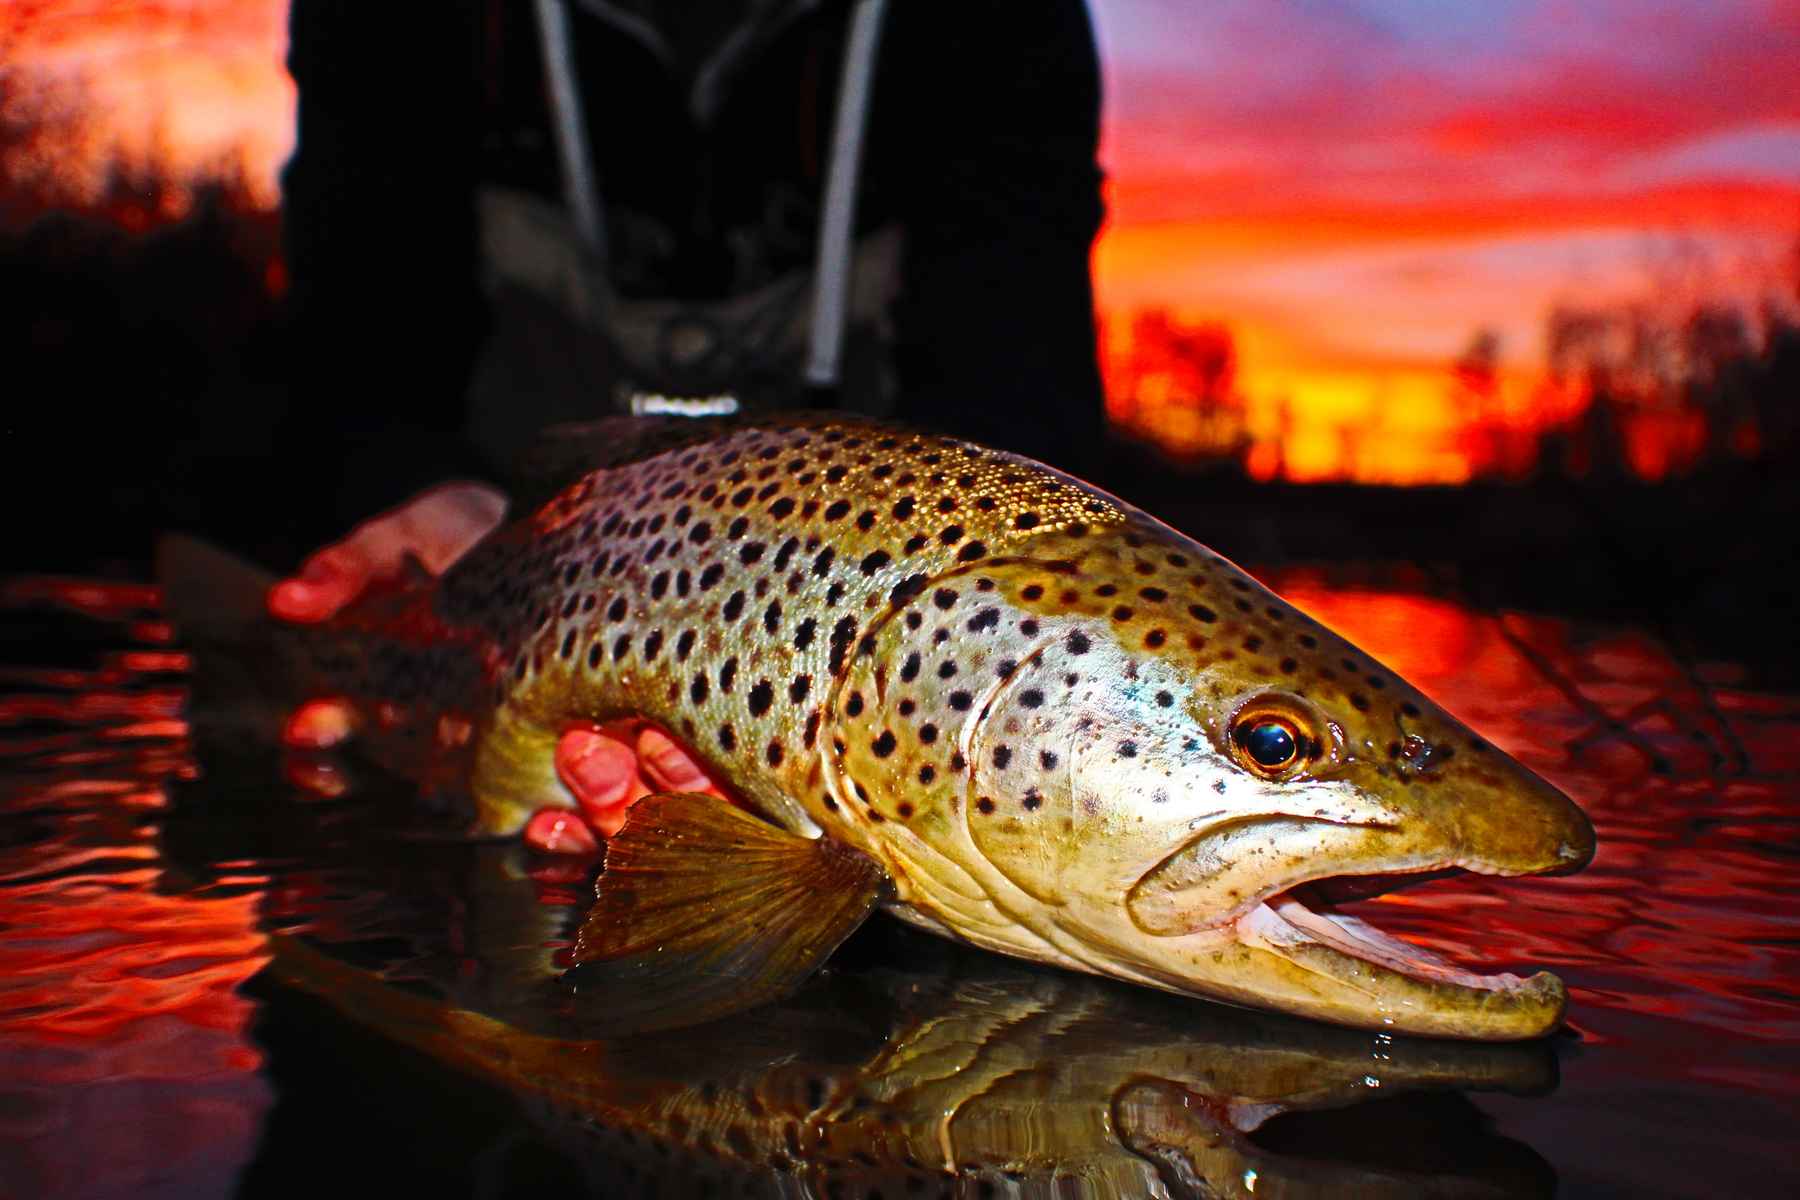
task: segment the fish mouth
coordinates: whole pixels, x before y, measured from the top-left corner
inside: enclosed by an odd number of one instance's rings
[[[1262,898],[1227,924],[1232,937],[1244,947],[1273,954],[1308,999],[1297,1005],[1309,1015],[1339,1023],[1426,1035],[1505,1041],[1542,1037],[1560,1025],[1567,1006],[1567,989],[1557,976],[1541,971],[1525,977],[1511,972],[1482,973],[1384,931],[1364,919],[1337,910],[1341,901],[1370,898],[1427,881],[1466,874],[1529,875],[1545,871],[1497,871],[1452,864],[1437,864],[1399,873],[1324,876],[1289,886]]]
[[[1456,866],[1442,866],[1401,873],[1326,876],[1286,888],[1259,902],[1232,924],[1239,933],[1269,928],[1271,922],[1279,922],[1294,937],[1307,938],[1343,955],[1422,982],[1493,991],[1518,990],[1530,981],[1510,972],[1483,974],[1453,962],[1424,947],[1387,933],[1363,918],[1338,911],[1339,904],[1378,897],[1435,880],[1480,873]]]

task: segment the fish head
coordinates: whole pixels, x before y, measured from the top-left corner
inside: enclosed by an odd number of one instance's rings
[[[1534,1037],[1557,1026],[1566,1000],[1555,976],[1476,975],[1327,908],[1333,896],[1386,890],[1395,879],[1458,870],[1501,876],[1578,870],[1594,853],[1593,828],[1573,802],[1384,667],[1211,553],[1181,538],[1182,554],[1208,559],[1197,600],[1135,574],[1130,554],[1089,554],[1072,573],[1063,562],[988,563],[980,591],[946,609],[944,625],[966,635],[938,653],[960,658],[955,711],[941,712],[955,748],[951,816],[911,826],[964,867],[1023,929],[1014,946],[992,928],[965,932],[973,941],[1158,986],[1365,1027],[1489,1039]],[[999,640],[985,651],[969,636],[986,621]],[[931,915],[956,929],[954,903]],[[970,665],[984,676],[978,688],[967,687]],[[1003,617],[982,617],[1003,601]]]

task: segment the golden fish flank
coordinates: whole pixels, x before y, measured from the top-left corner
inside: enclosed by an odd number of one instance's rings
[[[1565,996],[1555,977],[1479,976],[1438,961],[1355,920],[1320,910],[1301,884],[1343,876],[1462,870],[1513,875],[1577,869],[1592,855],[1592,830],[1578,808],[1399,679],[1202,546],[1083,484],[1031,462],[954,441],[822,419],[729,429],[629,464],[600,470],[475,552],[444,579],[436,605],[444,618],[485,628],[505,669],[477,753],[474,788],[487,831],[512,832],[540,805],[569,802],[549,767],[554,738],[572,722],[639,713],[683,736],[766,817],[796,835],[827,838],[868,854],[891,881],[890,906],[905,919],[995,950],[1171,988],[1358,1025],[1497,1039],[1533,1036],[1556,1026]]]

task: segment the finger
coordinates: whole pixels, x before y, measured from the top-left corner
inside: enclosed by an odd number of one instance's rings
[[[610,838],[618,833],[624,826],[631,806],[647,795],[651,794],[653,789],[648,786],[641,774],[634,772],[632,783],[619,803],[609,808],[584,812],[591,824],[602,836]]]
[[[645,728],[637,739],[637,755],[645,775],[658,790],[720,794],[704,771],[682,746],[660,730]]]
[[[559,740],[555,753],[555,766],[559,777],[579,805],[583,815],[592,823],[600,815],[635,798],[632,793],[641,783],[638,777],[636,757],[628,745],[592,730],[580,729],[565,733]]]
[[[353,731],[353,713],[350,705],[341,699],[316,699],[302,704],[288,717],[283,730],[282,741],[292,748],[313,750],[328,749],[339,745],[349,738]]]
[[[548,808],[537,811],[528,821],[523,834],[524,841],[530,848],[544,853],[561,854],[591,854],[598,848],[597,840],[578,812],[569,809]]]
[[[269,593],[268,604],[271,613],[281,619],[302,623],[314,623],[330,619],[362,591],[372,572],[370,560],[360,547],[340,543],[320,551],[306,561],[298,576],[276,584]]]
[[[423,494],[395,513],[403,542],[431,573],[440,574],[498,525],[505,515],[507,504],[505,495],[487,485],[469,482],[443,484]]]

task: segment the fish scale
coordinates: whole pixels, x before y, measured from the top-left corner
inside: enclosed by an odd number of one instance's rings
[[[1302,902],[1310,882],[1467,869],[1500,875],[1572,871],[1592,857],[1593,830],[1577,807],[1399,678],[1204,546],[1085,483],[1031,461],[957,440],[834,417],[808,415],[730,423],[602,424],[563,433],[552,457],[567,485],[432,580],[366,602],[316,639],[351,670],[325,688],[383,714],[397,758],[441,751],[433,777],[466,781],[478,833],[513,835],[540,809],[577,806],[554,768],[561,735],[624,718],[648,720],[675,736],[763,822],[672,796],[642,801],[609,846],[595,906],[575,948],[577,962],[636,963],[638,988],[659,1002],[679,961],[712,978],[716,1014],[730,970],[756,977],[743,994],[774,995],[812,969],[878,900],[907,921],[990,949],[1166,988],[1378,1028],[1496,1038],[1535,1036],[1560,1021],[1566,993],[1554,976],[1480,976]]]

